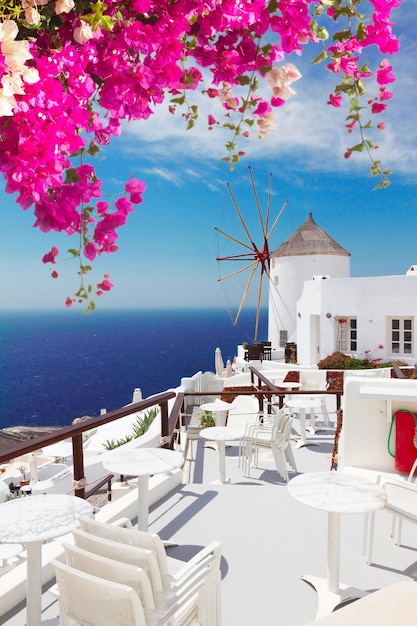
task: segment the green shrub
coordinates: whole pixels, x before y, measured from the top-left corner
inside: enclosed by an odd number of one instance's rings
[[[317,363],[318,369],[339,369],[343,370],[350,369],[354,370],[361,369],[367,369],[379,367],[380,363],[371,362],[367,359],[362,359],[354,357],[351,357],[340,352],[334,352],[333,354],[329,355]]]
[[[158,413],[158,408],[154,407],[145,412],[143,418],[136,416],[136,424],[133,425],[133,434],[127,435],[123,438],[115,440],[107,440],[103,445],[106,450],[111,450],[119,447],[146,433],[150,426],[154,420]]]

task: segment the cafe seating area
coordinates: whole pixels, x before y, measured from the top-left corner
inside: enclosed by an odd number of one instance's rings
[[[247,344],[244,349],[244,357],[246,361],[254,361],[272,360],[272,351],[271,342],[266,341],[264,342],[251,344]]]
[[[372,624],[369,615],[378,615],[378,624],[395,624],[395,615],[402,626],[412,624],[415,593],[415,524],[402,514],[401,545],[391,539],[392,513],[399,513],[381,500],[373,530],[373,558],[370,564],[363,551],[364,521],[372,499],[363,504],[362,481],[383,475],[386,482],[400,478],[386,447],[390,425],[388,405],[414,408],[417,389],[415,381],[384,381],[355,377],[346,384],[343,405],[344,430],[339,444],[339,471],[329,471],[334,440],[334,415],[330,412],[330,425],[306,436],[314,444],[297,448],[294,443],[300,436],[301,423],[284,409],[282,416],[291,427],[281,435],[270,437],[274,428],[282,428],[282,423],[257,423],[242,437],[226,442],[225,483],[219,481],[219,448],[199,437],[184,452],[183,480],[160,498],[149,499],[149,533],[138,529],[138,489],[102,507],[92,519],[83,514],[76,529],[62,537],[60,554],[56,547],[53,558],[57,583],[43,589],[42,622],[54,626],[80,622],[102,626],[108,597],[121,605],[134,626],[184,626],[193,623],[203,626],[250,626],[255,623],[273,626],[276,622],[278,604],[286,626]],[[315,583],[329,579],[337,590],[333,593],[340,606],[331,614],[320,600],[327,594]],[[24,626],[26,617],[24,604],[15,615],[3,614],[4,626]],[[311,488],[305,489],[302,481],[315,479],[324,491],[311,500]],[[329,551],[329,529],[338,530],[337,550]],[[349,492],[336,507],[330,487],[340,495],[342,488]],[[241,397],[235,409],[245,422],[245,410]],[[41,549],[44,559],[56,542],[48,541]],[[390,610],[377,612],[379,601],[391,606]],[[409,505],[416,489],[411,484]],[[293,464],[285,453],[293,450]],[[249,458],[250,471],[244,470]],[[359,485],[360,503],[355,487]],[[331,577],[327,568],[332,563]],[[94,611],[96,601],[101,607]]]

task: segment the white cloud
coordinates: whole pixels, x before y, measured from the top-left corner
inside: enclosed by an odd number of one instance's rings
[[[299,58],[294,61],[304,76],[295,84],[297,94],[282,107],[275,110],[275,128],[269,136],[262,140],[258,139],[254,128],[249,139],[239,138],[239,148],[247,154],[246,159],[251,162],[273,159],[288,163],[294,170],[334,172],[356,172],[368,167],[366,154],[355,153],[347,162],[343,155],[346,149],[360,141],[358,134],[347,135],[345,125],[346,109],[336,109],[327,105],[328,94],[332,91],[334,77],[322,66],[310,66],[307,58]],[[125,126],[122,140],[125,150],[150,160],[181,163],[185,166],[183,175],[199,176],[189,165],[194,161],[214,164],[227,155],[225,145],[233,136],[221,128],[207,129],[207,117],[209,113],[220,121],[225,111],[217,100],[207,98],[194,91],[189,97],[199,108],[199,118],[193,130],[185,131],[186,123],[180,111],[173,115],[163,108],[159,108],[151,118],[145,122],[136,122]],[[373,123],[385,122],[386,130],[382,132],[376,130],[370,131],[369,138],[380,146],[373,157],[381,160],[382,164],[397,173],[414,177],[417,160],[417,110],[412,101],[416,92],[415,66],[417,57],[417,47],[411,34],[405,29],[410,28],[406,13],[410,16],[414,9],[403,5],[397,16],[401,52],[392,59],[397,80],[391,87],[395,97],[388,103],[388,110],[381,116],[374,116]],[[152,172],[179,185],[179,175],[160,167],[152,168]],[[417,5],[416,1],[412,0],[411,5]],[[374,90],[369,86],[369,94]]]

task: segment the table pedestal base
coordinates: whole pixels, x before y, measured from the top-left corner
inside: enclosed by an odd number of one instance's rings
[[[299,449],[300,448],[306,446],[310,446],[314,445],[315,446],[320,445],[320,443],[315,441],[299,439],[295,444],[295,448]]]
[[[354,600],[367,595],[367,592],[350,586],[341,584],[338,593],[331,592],[328,588],[328,581],[324,578],[306,575],[301,577],[302,580],[314,588],[317,593],[318,599],[318,604],[315,619],[317,619],[329,614],[341,603],[346,602],[350,599]]]

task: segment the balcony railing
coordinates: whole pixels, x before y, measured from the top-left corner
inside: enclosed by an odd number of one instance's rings
[[[99,416],[78,420],[71,425],[39,437],[24,441],[0,451],[0,463],[10,462],[17,457],[70,438],[72,439],[74,493],[80,497],[86,497],[85,486],[83,446],[83,434],[91,430],[136,412],[142,411],[156,405],[160,406],[161,432],[160,447],[173,448],[176,432],[180,437],[180,427],[184,422],[184,397],[195,397],[220,395],[224,397],[236,395],[234,391],[182,393],[176,393],[172,391],[166,391]],[[271,396],[278,396],[281,405],[284,397],[288,392],[275,386],[260,372],[251,365],[250,369],[253,389],[248,389],[246,393],[239,388],[239,394],[246,394],[254,395],[258,398],[260,410],[263,409],[265,401],[269,412],[271,408]],[[340,407],[341,394],[327,391],[308,391],[309,396],[315,393],[322,394],[336,395],[337,407]],[[176,398],[169,412],[168,400]],[[306,392],[293,390],[292,395]]]

